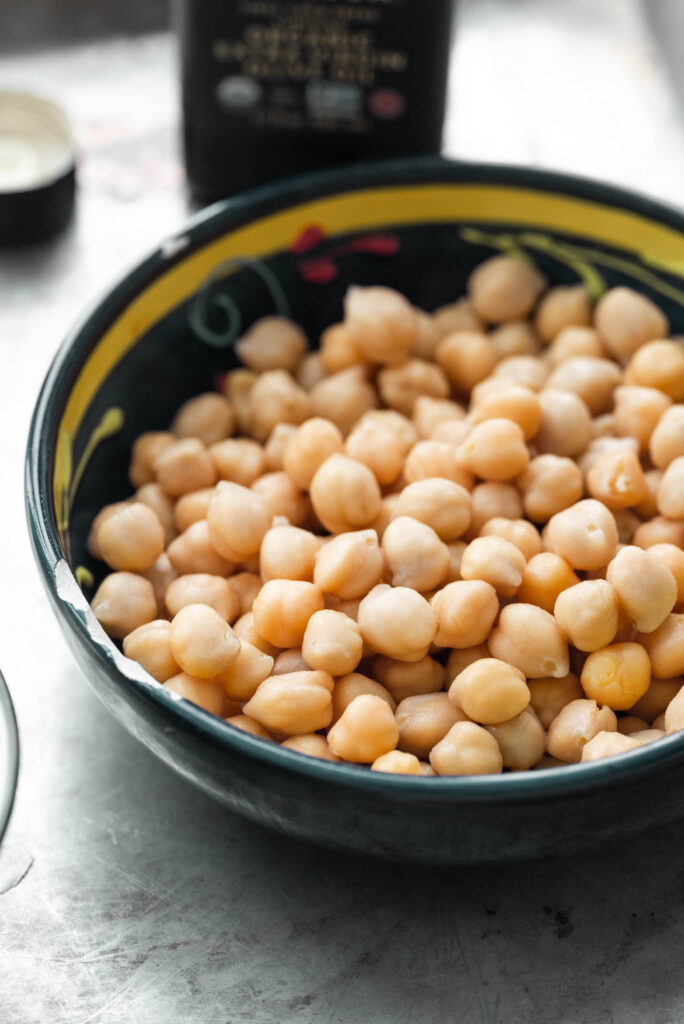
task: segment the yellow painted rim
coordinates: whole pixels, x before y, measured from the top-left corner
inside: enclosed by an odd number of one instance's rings
[[[198,289],[217,265],[234,257],[263,257],[289,248],[304,226],[316,223],[327,237],[354,232],[425,223],[498,224],[575,235],[627,251],[656,268],[684,278],[684,237],[681,232],[640,215],[579,198],[527,188],[492,184],[455,184],[423,184],[360,190],[310,201],[240,227],[196,251],[164,273],[139,295],[107,330],[86,361],[70,393],[57,433],[55,466],[63,465],[64,450],[77,435],[82,419],[100,387],[114,367],[151,326],[189,298]],[[55,472],[53,486],[55,506],[59,510],[63,495],[62,474]]]

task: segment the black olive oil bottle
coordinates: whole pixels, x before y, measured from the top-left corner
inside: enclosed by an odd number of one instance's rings
[[[449,58],[453,0],[177,0],[177,18],[181,49],[184,146],[188,179],[195,198],[204,203],[288,174],[333,164],[394,156],[436,153],[440,150]]]

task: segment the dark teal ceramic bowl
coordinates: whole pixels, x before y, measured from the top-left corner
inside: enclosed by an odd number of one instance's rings
[[[17,781],[19,761],[19,746],[16,720],[10,695],[4,678],[0,672],[0,842],[2,839],[8,824],[13,804]]]
[[[104,568],[90,559],[84,546],[91,521],[98,508],[130,493],[126,474],[130,444],[141,431],[164,428],[182,401],[213,386],[218,376],[236,364],[230,343],[240,329],[267,312],[285,312],[306,327],[313,344],[324,326],[340,317],[343,293],[350,283],[381,283],[398,288],[427,310],[461,296],[470,269],[496,251],[521,251],[534,260],[553,283],[584,281],[595,298],[607,287],[623,282],[648,294],[665,309],[676,332],[684,333],[684,215],[655,202],[596,183],[544,172],[420,159],[322,173],[272,186],[210,208],[140,264],[69,335],[54,361],[37,404],[28,445],[27,496],[31,538],[51,602],[75,656],[100,697],[125,727],[168,764],[233,810],[282,832],[345,850],[425,863],[468,863],[571,853],[684,815],[684,733],[623,756],[564,769],[471,778],[420,778],[373,773],[364,768],[312,759],[241,732],[160,687],[107,639],[87,605]]]

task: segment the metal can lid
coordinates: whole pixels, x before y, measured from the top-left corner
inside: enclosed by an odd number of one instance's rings
[[[66,113],[55,103],[27,92],[0,90],[0,245],[34,241],[52,235],[65,226],[73,212],[75,188],[75,152],[72,131]]]

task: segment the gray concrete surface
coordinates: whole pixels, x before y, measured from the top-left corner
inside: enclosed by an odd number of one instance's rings
[[[65,236],[48,246],[0,255],[0,662],[16,700],[24,758],[16,809],[0,855],[0,1023],[5,1024],[416,1024],[681,1024],[684,1018],[681,966],[684,955],[684,824],[651,833],[618,848],[570,860],[485,869],[433,870],[387,865],[336,855],[275,836],[228,814],[169,771],[122,731],[95,698],[72,661],[40,588],[26,539],[22,500],[23,443],[35,394],[64,330],[125,267],[180,224],[187,213],[176,147],[175,71],[170,39],[155,36],[1,61],[0,84],[30,83],[64,101],[75,121],[81,156],[78,218]],[[563,167],[619,181],[684,205],[684,136],[674,100],[636,2],[462,0],[446,146],[452,154]]]

